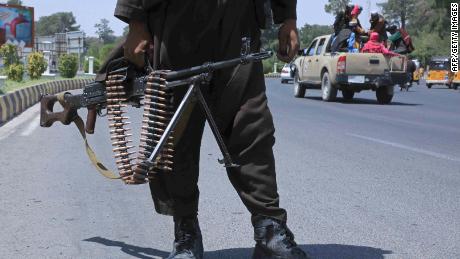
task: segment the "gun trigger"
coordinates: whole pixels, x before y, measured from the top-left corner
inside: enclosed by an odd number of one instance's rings
[[[102,111],[104,109],[97,109],[97,113],[99,117],[103,117],[107,116],[108,112],[108,110],[106,110],[104,114]]]

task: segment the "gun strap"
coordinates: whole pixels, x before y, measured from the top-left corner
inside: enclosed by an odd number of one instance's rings
[[[111,179],[120,179],[120,177],[115,174],[104,166],[101,161],[97,158],[96,154],[88,143],[88,139],[86,138],[85,125],[82,118],[77,114],[72,120],[75,125],[78,129],[82,138],[85,143],[86,151],[87,156],[88,155],[89,159],[99,173],[105,177]],[[64,107],[64,102],[65,102],[64,98],[67,93],[66,91],[65,93],[61,93],[56,96],[60,104]]]
[[[90,146],[87,140],[85,129],[84,122],[80,116],[76,116],[74,120],[73,121],[77,127],[83,139],[85,144],[86,152],[91,162],[100,174],[109,179],[120,179],[120,177],[118,176],[110,170],[106,168],[98,158],[93,150]]]
[[[105,167],[102,163],[97,157],[95,153],[88,143],[85,130],[85,126],[84,122],[81,117],[77,114],[76,115],[72,121],[74,122],[80,133],[84,141],[86,149],[86,152],[90,160],[99,173],[105,177],[109,179],[119,179],[121,178]],[[68,92],[64,92],[57,95],[58,102],[64,107],[65,101],[65,96]]]

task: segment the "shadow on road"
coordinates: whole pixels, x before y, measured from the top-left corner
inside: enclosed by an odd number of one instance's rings
[[[359,104],[365,104],[370,105],[368,104],[376,105],[380,105],[376,100],[370,99],[356,98],[352,99],[354,100],[348,101],[342,98],[337,98],[336,103],[346,104],[350,104],[354,105]],[[400,106],[420,106],[424,104],[400,103],[402,102],[391,102],[391,103],[387,105]],[[320,97],[305,97],[305,99],[306,99],[317,101],[322,101],[322,98]]]
[[[159,250],[152,248],[146,248],[127,244],[121,241],[115,241],[100,237],[91,237],[93,238],[84,239],[83,241],[98,243],[106,246],[119,247],[121,251],[136,258],[148,259],[155,258],[166,258],[169,254],[169,252]]]
[[[383,259],[385,255],[392,254],[392,251],[384,250],[377,248],[358,246],[334,244],[313,244],[309,245],[300,245],[300,247],[308,253],[313,259],[349,259]],[[82,241],[92,242],[108,246],[118,247],[125,253],[136,258],[148,259],[159,258],[166,258],[170,252],[158,250],[153,248],[146,248],[133,245],[130,245],[120,241],[115,241],[100,237],[93,237]],[[236,248],[234,249],[228,249],[213,251],[206,251],[203,258],[210,259],[218,259],[247,258],[251,258],[253,248]]]

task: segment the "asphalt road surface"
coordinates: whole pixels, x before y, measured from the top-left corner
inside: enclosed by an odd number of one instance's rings
[[[294,99],[292,85],[280,85],[279,80],[269,79],[267,83],[269,102],[275,120],[277,143],[275,147],[281,205],[288,210],[288,224],[295,234],[297,242],[315,258],[447,258],[460,258],[460,92],[441,87],[427,88],[423,85],[414,87],[408,92],[397,91],[392,105],[378,105],[373,92],[359,93],[353,102],[324,103],[320,100],[320,90],[308,90],[306,98]],[[75,127],[58,125],[46,129],[38,127],[38,105],[0,128],[0,258],[161,258],[167,256],[172,246],[173,226],[171,218],[154,214],[148,186],[125,186],[120,182],[107,180],[98,175],[88,162],[81,140]],[[224,170],[216,161],[221,156],[208,128],[203,141],[200,182],[201,194],[199,217],[204,237],[205,258],[249,258],[254,244],[250,216],[229,183]],[[97,124],[96,135],[89,138],[102,160],[112,165],[111,152],[106,121],[102,119]],[[134,117],[141,115],[138,110],[133,112]]]

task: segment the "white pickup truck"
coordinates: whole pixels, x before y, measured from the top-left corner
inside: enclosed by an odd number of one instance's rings
[[[403,56],[389,57],[379,53],[353,53],[331,52],[332,39],[331,35],[325,35],[314,39],[309,48],[299,51],[299,57],[293,62],[294,93],[295,97],[301,98],[305,96],[306,89],[322,89],[322,99],[325,101],[332,101],[336,100],[338,90],[341,90],[344,100],[352,100],[355,93],[365,90],[372,90],[376,92],[377,101],[381,104],[390,104],[393,97],[395,84],[403,84],[407,81],[406,66],[406,58]]]

